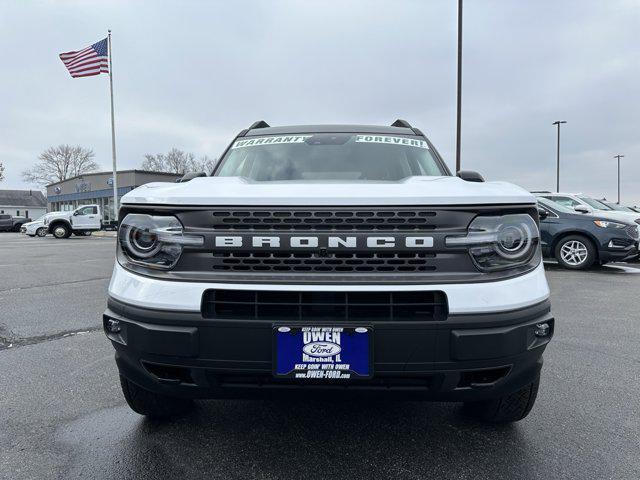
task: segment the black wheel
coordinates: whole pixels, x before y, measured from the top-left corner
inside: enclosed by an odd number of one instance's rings
[[[539,375],[535,381],[519,390],[515,392],[496,399],[476,402],[466,402],[464,405],[464,412],[470,416],[489,423],[509,423],[518,421],[524,419],[530,412],[535,402],[539,386],[540,379]]]
[[[163,419],[178,416],[187,412],[193,408],[194,404],[192,400],[167,396],[155,393],[145,389],[131,382],[122,376],[120,376],[120,382],[124,396],[130,408],[137,413],[152,418]]]
[[[52,233],[55,238],[60,239],[67,238],[71,235],[71,231],[64,223],[60,223],[60,224],[55,225],[52,230]]]
[[[580,270],[591,267],[596,260],[597,255],[595,247],[591,240],[584,236],[580,235],[571,235],[561,239],[555,247],[555,257],[560,265],[568,269]]]
[[[47,228],[45,227],[41,227],[37,229],[36,234],[39,237],[45,237],[47,234]]]
[[[14,232],[20,232],[21,226],[22,225],[15,225],[12,230]]]

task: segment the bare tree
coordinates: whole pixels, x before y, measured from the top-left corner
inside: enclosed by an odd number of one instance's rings
[[[161,172],[167,171],[164,160],[164,154],[155,154],[157,155],[149,154],[144,154],[145,159],[142,163],[141,168],[146,171]]]
[[[191,162],[194,160],[195,156],[191,153],[185,152],[173,147],[167,154],[159,153],[155,155],[151,154],[146,154],[141,168],[144,170],[153,171],[174,173],[179,174],[183,174],[190,171]]]
[[[189,153],[179,150],[173,147],[165,156],[165,161],[169,172],[179,173],[183,174],[191,171],[193,160],[194,162],[195,156],[193,153]]]
[[[196,159],[194,154],[189,152],[185,152],[176,148],[173,148],[165,154],[161,153],[155,154],[146,154],[141,166],[142,170],[183,174],[189,172],[205,172],[210,173],[216,161],[205,155],[199,159]]]
[[[55,147],[50,147],[40,154],[38,158],[38,162],[30,169],[22,172],[23,180],[28,183],[32,183],[43,185],[61,181],[86,173],[92,172],[97,170],[99,166],[93,159],[95,155],[91,149],[87,149],[80,146],[71,146],[66,144]]]
[[[4,176],[4,166],[1,161],[0,164],[0,181],[3,181],[5,177]]]
[[[191,171],[196,172],[204,172],[210,175],[218,160],[205,155],[192,162],[192,167],[193,167]]]

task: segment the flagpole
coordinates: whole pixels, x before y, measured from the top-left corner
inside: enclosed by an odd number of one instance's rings
[[[113,71],[112,62],[111,31],[112,30],[108,30],[108,47],[109,69],[109,77],[111,109],[111,132],[112,152],[113,174],[114,216],[114,220],[118,221],[118,198],[117,175],[116,154],[115,133],[114,110],[113,87],[113,80],[112,73]]]

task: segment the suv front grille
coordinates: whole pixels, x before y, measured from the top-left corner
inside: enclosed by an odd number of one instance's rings
[[[205,245],[203,249],[185,251],[173,272],[199,272],[210,272],[222,281],[311,283],[335,283],[342,280],[354,283],[413,282],[438,277],[458,280],[461,272],[477,276],[477,271],[466,251],[445,249],[444,238],[448,235],[464,234],[477,212],[463,208],[410,207],[406,206],[345,207],[284,207],[220,207],[208,210],[187,210],[177,216],[188,231],[205,237]],[[292,245],[292,238],[305,238],[315,240],[315,246]],[[407,238],[422,238],[431,240],[431,246],[410,245]],[[367,238],[378,237],[394,245],[369,246]],[[350,245],[329,246],[329,238],[354,242]],[[274,246],[254,242],[265,237],[274,240]],[[228,244],[216,242],[220,237],[228,240]]]
[[[343,321],[445,321],[448,313],[446,295],[439,291],[362,292],[271,291],[251,290],[215,290],[204,291],[202,302],[202,313],[205,318],[226,319],[247,319],[271,321],[313,321],[320,320]]]
[[[243,272],[320,272],[337,273],[344,272],[348,273],[367,272],[373,273],[396,272],[418,273],[422,272],[435,271],[437,267],[433,264],[436,253],[406,251],[393,253],[381,252],[371,253],[365,252],[343,253],[327,252],[323,255],[319,253],[294,251],[272,252],[249,252],[215,252],[213,270],[218,271]]]
[[[638,239],[640,235],[640,226],[635,226],[631,225],[631,226],[626,227],[626,231],[629,236],[633,239]]]
[[[493,205],[481,206],[406,206],[246,206],[184,207],[179,211],[168,209],[176,215],[187,233],[204,237],[203,247],[186,247],[174,268],[166,273],[148,273],[183,280],[241,283],[336,284],[410,284],[468,282],[511,277],[521,272],[506,271],[488,274],[480,272],[473,262],[466,248],[451,248],[446,246],[446,237],[466,234],[469,225],[476,216],[518,213],[529,213],[535,216],[535,207]],[[150,206],[149,211],[164,211]]]

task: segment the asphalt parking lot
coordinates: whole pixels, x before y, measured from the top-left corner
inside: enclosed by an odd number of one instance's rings
[[[21,237],[17,234],[0,234],[0,479],[243,478],[315,478],[561,479],[640,479],[640,352],[640,268],[618,264],[585,272],[570,272],[549,264],[548,270],[557,335],[546,352],[541,389],[534,410],[523,422],[507,427],[487,426],[462,417],[456,404],[392,401],[364,403],[342,402],[206,401],[192,415],[161,425],[130,412],[121,394],[112,349],[101,331],[101,315],[113,262],[114,238],[78,237],[62,240]]]

